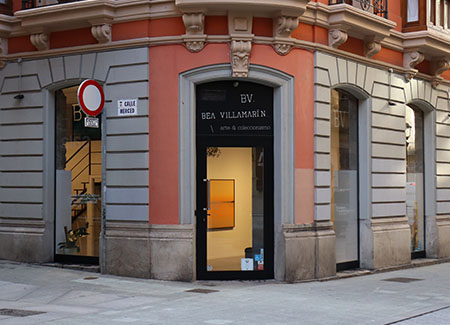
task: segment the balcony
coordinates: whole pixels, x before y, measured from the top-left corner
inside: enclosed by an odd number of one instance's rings
[[[416,66],[424,60],[430,61],[430,72],[433,77],[434,84],[436,85],[443,79],[439,76],[450,67],[450,14],[449,16],[450,3],[446,0],[403,0],[402,5],[402,9],[403,25],[402,30],[404,34],[403,44],[404,46],[404,66],[411,71],[410,75],[414,75]]]
[[[381,50],[381,43],[383,39],[389,36],[391,31],[396,25],[396,23],[387,19],[387,0],[330,0],[329,5],[328,23],[329,25],[329,46],[336,48],[345,43],[349,36],[355,38],[360,39],[364,41],[364,56],[371,57]]]
[[[388,20],[388,0],[329,0],[329,5],[346,4],[350,5],[357,8],[371,13],[384,18]]]
[[[450,8],[450,3],[446,0],[404,0],[402,4],[403,32],[411,32],[430,29],[447,32],[450,25],[450,16],[449,12]]]

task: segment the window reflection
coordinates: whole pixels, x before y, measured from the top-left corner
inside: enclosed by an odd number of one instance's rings
[[[411,252],[424,251],[424,173],[423,134],[423,112],[418,109],[414,109],[410,107],[406,107],[405,117],[406,123],[405,133],[406,141],[406,165],[407,169],[406,198],[406,211],[411,231]]]
[[[334,228],[336,236],[336,259],[337,263],[344,263],[358,260],[358,103],[357,99],[345,92],[340,90],[332,90],[331,97],[331,199],[331,217],[334,224]]]
[[[85,116],[77,102],[77,86],[55,91],[56,102],[55,119],[55,183],[56,189],[55,206],[56,212],[55,225],[56,255],[73,255],[95,257],[99,257],[99,237],[101,226],[101,128],[89,128],[85,126],[84,121]]]

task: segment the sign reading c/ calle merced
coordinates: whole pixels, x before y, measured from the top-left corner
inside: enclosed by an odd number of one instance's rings
[[[137,108],[138,100],[136,99],[122,99],[118,100],[118,116],[126,116],[137,115]]]

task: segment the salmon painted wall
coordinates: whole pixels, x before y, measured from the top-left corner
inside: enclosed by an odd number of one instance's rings
[[[151,224],[177,224],[179,220],[178,213],[178,188],[179,184],[178,169],[178,76],[182,72],[202,66],[230,62],[229,44],[209,44],[200,53],[191,53],[180,45],[173,45],[153,47],[149,49],[150,106],[149,111],[149,168],[150,172],[149,185],[149,211],[150,215],[149,220]],[[296,183],[302,185],[295,187],[301,192],[296,193],[296,198],[300,199],[302,206],[296,205],[296,214],[295,219],[297,223],[313,223],[313,178],[314,158],[313,154],[314,98],[314,76],[313,72],[314,60],[313,53],[305,50],[294,50],[286,56],[280,56],[276,54],[272,47],[263,45],[254,45],[251,52],[250,63],[268,66],[287,73],[295,77],[295,126],[295,151]]]
[[[402,1],[389,1],[388,4],[388,19],[396,23],[396,27],[393,29],[401,32],[402,30],[402,22],[401,9]]]
[[[179,223],[178,186],[179,181],[178,168],[178,79],[179,73],[201,66],[229,62],[229,46],[225,43],[215,45],[208,45],[199,53],[191,53],[183,45],[174,45],[150,47],[149,52],[149,80],[150,85],[149,92],[150,103],[149,112],[149,168],[150,172],[149,183],[149,220],[151,224],[175,224]]]

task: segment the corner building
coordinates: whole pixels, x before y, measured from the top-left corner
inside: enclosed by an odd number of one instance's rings
[[[339,270],[355,268],[375,269],[408,264],[416,257],[450,258],[450,63],[449,4],[433,0],[372,1],[306,0],[154,0],[14,1],[1,4],[0,27],[0,198],[0,259],[32,262],[99,263],[103,273],[148,278],[190,281],[198,279],[274,279],[290,282],[333,276]],[[102,113],[97,116],[98,128],[88,127],[77,100],[78,86],[89,78],[102,85],[106,100]]]

